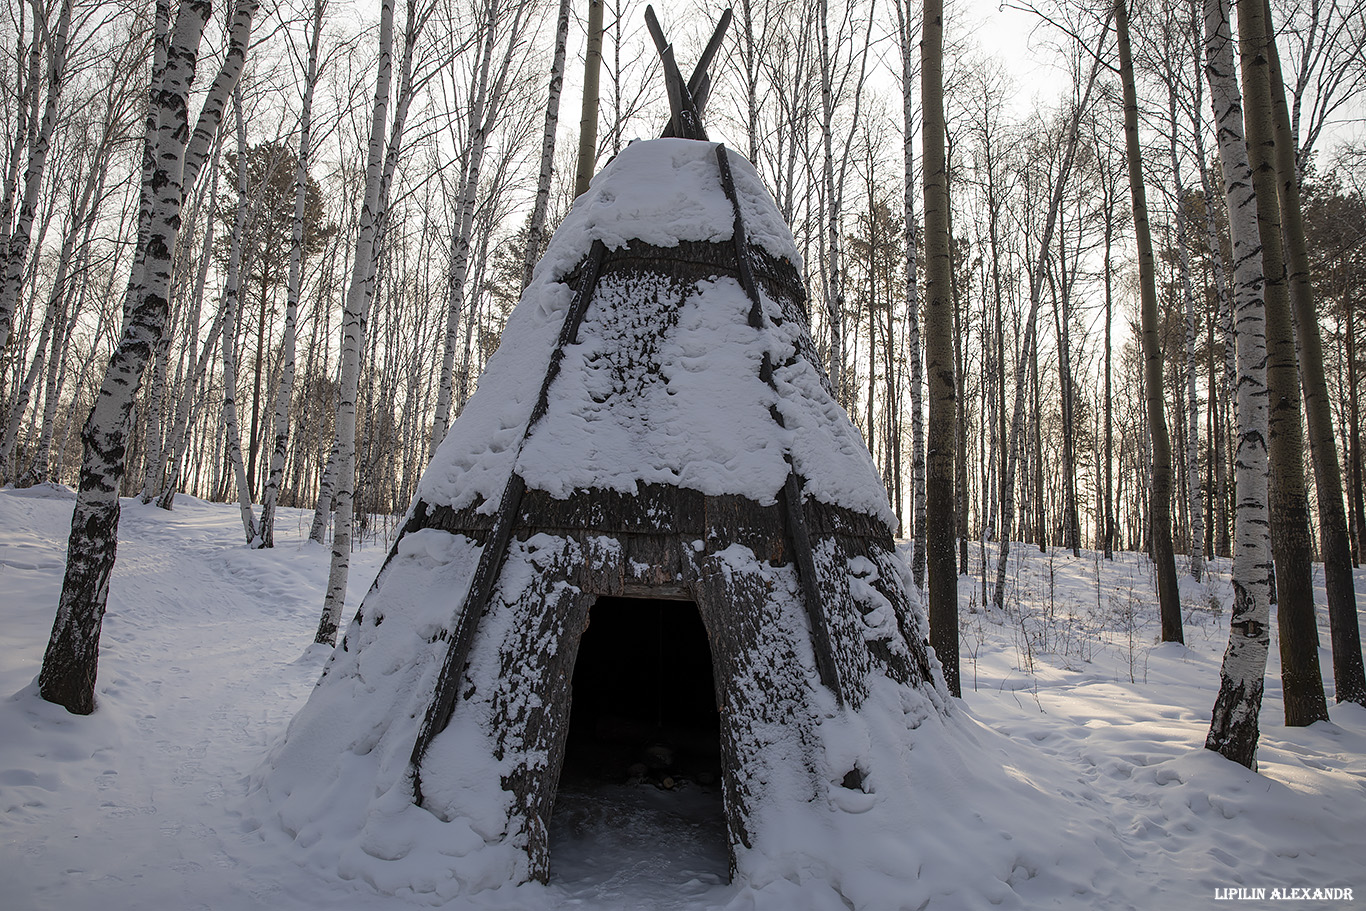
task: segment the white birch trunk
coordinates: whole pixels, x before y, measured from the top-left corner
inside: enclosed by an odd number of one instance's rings
[[[203,404],[210,393],[205,380],[215,349],[221,340],[225,313],[220,306],[196,356],[192,353],[195,369],[187,370],[172,430],[172,438],[168,446],[169,457],[167,465],[165,484],[156,499],[157,507],[168,510],[172,509],[184,467],[190,439],[190,428],[197,423]],[[202,296],[202,288],[196,293]]]
[[[246,53],[250,46],[253,20],[261,0],[236,0],[228,28],[228,43],[224,60],[207,92],[193,131],[186,146],[182,200],[196,184],[204,166],[210,160],[209,154],[218,137],[224,112],[238,83],[245,64]]]
[[[1066,273],[1066,245],[1064,241],[1064,233],[1060,231],[1059,258],[1059,282],[1061,293],[1058,301],[1061,317],[1057,330],[1061,398],[1060,409],[1063,420],[1064,494],[1063,545],[1079,558],[1080,534],[1076,486],[1075,420],[1075,383],[1071,367],[1070,329],[1073,316],[1071,298],[1074,279],[1069,280]]]
[[[399,86],[394,99],[393,114],[380,181],[378,212],[367,279],[365,304],[362,310],[362,341],[365,337],[364,328],[374,299],[376,273],[385,245],[391,188],[401,155],[407,115],[415,94],[413,75],[414,56],[421,28],[434,9],[431,1],[419,9],[418,0],[407,0],[403,52],[401,57]]]
[[[54,427],[50,436],[40,442],[38,454],[29,472],[36,483],[56,478],[57,474],[51,467],[51,454],[56,435]],[[69,408],[60,433],[58,451],[65,453],[75,419],[77,409]],[[67,333],[68,339],[75,327],[74,322],[76,317],[83,309],[85,299],[89,293],[89,282],[83,282],[75,306],[75,310],[68,322]],[[93,362],[88,359],[82,359],[73,386],[74,390],[84,388]],[[66,375],[69,369],[69,350],[64,349],[57,385],[58,392],[64,387]],[[102,307],[97,322],[96,336],[102,335],[112,315]],[[54,395],[53,404],[59,400]]]
[[[549,84],[536,197],[529,225],[523,260],[522,290],[529,286],[542,243],[549,200],[560,100],[562,92],[569,22],[570,0],[560,0],[552,65]]]
[[[43,402],[44,406],[40,432],[30,464],[22,476],[15,481],[15,487],[30,487],[48,480],[52,443],[62,381],[64,375],[67,344],[78,320],[88,283],[83,281],[78,295],[69,290],[65,297],[63,309],[64,328],[53,336],[49,353]]]
[[[169,51],[169,34],[170,0],[155,0],[152,79],[149,88],[149,101],[145,117],[145,129],[141,175],[144,186],[149,185],[154,176],[156,159],[156,139],[159,130],[157,97]],[[137,236],[123,308],[126,313],[136,306],[136,291],[144,286],[145,254],[151,229],[151,194],[143,191],[139,198],[137,221]],[[182,155],[181,176],[183,181],[184,160]],[[181,205],[184,205],[184,197],[182,192]]]
[[[388,143],[382,142],[382,114],[380,126],[382,163],[378,177],[377,201],[369,209],[373,214],[362,277],[358,279],[357,262],[352,258],[351,284],[347,285],[346,310],[351,308],[351,294],[358,294],[354,334],[355,354],[359,366],[376,282],[377,265],[380,260],[388,217],[389,193],[403,143],[403,128],[413,96],[413,57],[421,28],[434,8],[430,4],[418,11],[417,0],[408,0],[402,60]],[[337,492],[342,464],[342,405],[338,402],[336,437],[332,442],[314,510],[309,539],[322,545],[329,515],[337,527],[343,519]],[[357,365],[357,377],[351,395],[351,465],[347,485],[350,496],[346,520],[349,536],[354,525],[355,503],[355,399],[359,394],[359,369]],[[330,586],[324,598],[324,611],[317,630],[320,637],[331,616],[333,640],[344,602],[344,580],[350,572],[350,547],[348,543],[346,566],[342,570],[342,601],[337,601],[334,613],[329,613]],[[380,73],[385,76],[385,93],[392,82],[392,9],[387,56],[381,55],[381,60],[388,60],[388,70]],[[366,228],[365,213],[369,199],[369,170],[367,166],[366,197],[362,199],[361,229]],[[349,324],[343,313],[342,338],[343,355],[346,350]],[[329,587],[337,570],[337,551],[333,548]],[[344,369],[347,359],[343,357],[337,382],[344,393]]]
[[[820,83],[822,111],[821,136],[823,153],[822,178],[825,195],[825,228],[826,232],[824,302],[829,331],[828,369],[831,386],[837,401],[842,405],[846,404],[844,374],[845,360],[843,322],[844,303],[841,276],[841,242],[839,226],[840,202],[837,195],[834,167],[833,128],[835,101],[833,91],[833,61],[831,55],[828,21],[829,9],[828,0],[820,0],[818,11],[820,44]]]
[[[1238,369],[1237,392],[1238,438],[1235,461],[1236,506],[1234,519],[1235,541],[1232,581],[1234,591],[1229,642],[1221,664],[1220,687],[1205,747],[1251,767],[1254,760],[1270,635],[1269,624],[1272,572],[1268,478],[1269,393],[1266,383],[1265,309],[1262,291],[1264,281],[1256,199],[1244,136],[1242,102],[1235,73],[1228,0],[1204,0],[1206,71],[1211,92],[1233,245],[1235,324]]]
[[[25,6],[21,1],[17,6],[17,32],[14,56],[16,62],[15,109],[15,124],[13,138],[7,155],[2,197],[0,195],[0,257],[7,255],[13,230],[16,201],[15,193],[19,183],[19,168],[37,119],[42,69],[42,46],[37,37],[27,43],[28,70],[17,64],[25,55]]]
[[[387,145],[383,139],[383,122],[387,117],[387,99],[384,112],[376,112],[380,122],[371,126],[378,131],[381,162],[376,180],[375,199],[371,201],[369,162],[367,158],[367,181],[360,222],[362,234],[368,229],[368,238],[358,237],[356,251],[365,243],[364,261],[358,264],[359,255],[352,260],[352,272],[344,310],[355,313],[354,323],[343,316],[342,360],[339,384],[343,399],[338,403],[337,430],[322,479],[309,539],[322,544],[329,511],[336,529],[346,522],[348,543],[343,566],[339,569],[335,530],[329,584],[316,642],[333,641],[345,595],[345,581],[349,574],[349,542],[353,527],[355,479],[355,401],[359,391],[359,368],[375,286],[377,264],[381,256],[391,183],[398,164],[406,117],[413,95],[412,65],[420,30],[433,9],[430,4],[418,10],[416,0],[408,0],[404,50],[400,66],[400,85],[394,104],[394,113]],[[346,516],[341,513],[340,487],[344,444],[342,410],[346,397],[346,350],[353,339],[356,373],[350,393],[350,467],[345,481],[348,497]],[[381,22],[381,73],[386,97],[392,81],[392,8],[389,9],[389,38],[386,40]],[[333,579],[341,576],[339,600],[332,602]],[[321,639],[330,621],[331,640]],[[373,213],[367,224],[366,213]]]
[[[0,444],[0,465],[6,466],[6,475],[13,475],[11,465],[24,412],[38,378],[43,375],[50,341],[55,330],[60,339],[62,333],[56,329],[65,319],[66,304],[70,297],[68,284],[80,237],[89,235],[93,219],[90,212],[92,201],[101,195],[104,187],[106,156],[103,149],[93,157],[78,198],[71,199],[70,219],[65,232],[57,266],[34,357],[15,395],[10,417]]]
[[[43,374],[52,328],[59,317],[58,312],[62,299],[61,289],[59,285],[49,300],[39,332],[35,353],[16,391],[3,437],[0,441],[0,465],[4,465],[4,475],[12,478],[14,471],[12,462],[17,441],[37,378]]]
[[[337,437],[338,445],[334,500],[335,504],[334,529],[329,577],[322,614],[315,641],[329,645],[335,642],[348,582],[353,519],[355,468],[356,397],[358,392],[363,320],[376,232],[380,218],[381,184],[387,114],[392,77],[393,17],[394,0],[381,0],[378,67],[367,151],[365,188],[358,235],[344,310],[339,399],[337,414]]]
[[[1206,203],[1206,239],[1216,297],[1215,313],[1208,317],[1216,324],[1210,327],[1209,337],[1211,345],[1217,333],[1224,343],[1224,362],[1222,366],[1222,383],[1216,383],[1212,364],[1207,381],[1210,396],[1214,396],[1217,390],[1221,397],[1213,400],[1233,409],[1233,422],[1236,426],[1236,344],[1232,329],[1232,307],[1218,229],[1209,201],[1214,199],[1214,189],[1209,179],[1208,168],[1201,167],[1202,192]],[[1206,494],[1215,498],[1214,520],[1216,533],[1213,540],[1214,555],[1230,555],[1226,458],[1227,444],[1221,441],[1216,448],[1215,441],[1220,439],[1220,428],[1225,426],[1223,417],[1219,416],[1209,443],[1215,471],[1214,488]],[[1206,161],[1202,142],[1197,138],[1197,153],[1201,161]]]
[[[1197,89],[1197,102],[1192,111],[1192,128],[1196,158],[1199,163],[1200,184],[1205,204],[1205,234],[1216,297],[1216,313],[1210,318],[1218,323],[1225,345],[1224,384],[1220,391],[1224,393],[1222,401],[1232,402],[1236,410],[1236,344],[1232,330],[1232,303],[1227,282],[1220,238],[1215,218],[1215,190],[1211,183],[1205,140],[1205,123],[1200,111],[1202,94],[1198,87],[1204,60],[1202,52],[1203,43],[1197,34],[1197,50],[1195,54]],[[1213,541],[1214,553],[1222,553],[1228,550],[1226,505],[1225,484],[1225,461],[1223,452],[1214,450],[1215,433],[1208,442],[1215,467],[1215,489],[1206,492],[1206,496],[1216,497],[1217,511],[1213,519],[1218,532]],[[1212,366],[1208,380],[1209,396],[1215,396],[1216,385]],[[1192,0],[1193,22],[1198,9]]]
[[[1185,317],[1186,327],[1185,340],[1187,417],[1186,459],[1190,521],[1190,537],[1189,548],[1191,577],[1197,582],[1202,579],[1204,571],[1204,496],[1199,455],[1199,431],[1200,401],[1197,388],[1196,323],[1194,296],[1190,289],[1190,257],[1187,245],[1183,240],[1179,245],[1179,258],[1186,312]],[[1178,231],[1185,231],[1185,214],[1178,214]],[[1185,207],[1178,203],[1178,212]]]
[[[478,186],[488,139],[501,108],[513,49],[520,30],[522,11],[520,5],[502,65],[492,87],[489,82],[496,43],[496,26],[501,9],[496,1],[487,6],[486,32],[482,46],[474,95],[469,114],[466,158],[462,166],[457,208],[457,228],[452,240],[447,288],[448,301],[442,365],[436,410],[428,450],[428,460],[434,455],[450,426],[452,411],[463,403],[468,391],[470,364],[468,354],[462,361],[458,383],[455,371],[455,351],[462,318],[468,322],[465,303]]]
[[[155,139],[144,147],[153,154],[151,177],[143,186],[149,228],[139,271],[135,266],[127,298],[134,304],[126,313],[120,340],[108,364],[97,400],[83,431],[84,453],[61,596],[39,679],[41,697],[80,715],[93,712],[99,636],[114,560],[119,512],[118,490],[123,476],[131,412],[145,365],[161,336],[167,318],[171,260],[179,229],[188,117],[187,102],[201,38],[210,13],[210,4],[201,0],[182,0],[167,50],[165,68],[154,98]]]
[[[1215,190],[1210,181],[1208,168],[1201,167],[1202,192],[1206,201],[1206,240],[1212,268],[1217,304],[1216,320],[1225,343],[1225,384],[1222,391],[1233,404],[1236,412],[1236,343],[1233,331],[1233,307],[1226,277],[1226,268],[1222,256],[1222,249],[1217,222],[1213,210]],[[1206,161],[1201,131],[1197,130],[1196,139],[1196,152],[1201,161]],[[1213,377],[1210,382],[1213,389]],[[1219,458],[1222,463],[1222,454]]]
[[[41,121],[29,149],[28,162],[24,180],[24,192],[17,219],[5,251],[5,268],[0,280],[0,353],[8,347],[12,322],[28,260],[32,229],[47,158],[58,114],[58,104],[64,84],[73,0],[62,0],[55,27],[48,32],[47,79],[47,93]],[[36,47],[41,34],[49,30],[39,25],[46,16],[39,0],[32,0],[34,20],[34,43]],[[36,84],[31,87],[36,100],[38,90]]]
[[[144,446],[145,462],[142,486],[138,498],[144,504],[151,501],[161,474],[163,465],[164,419],[163,413],[165,398],[166,371],[169,353],[168,340],[164,335],[153,356],[152,373],[149,381],[144,411],[146,421]],[[170,321],[176,322],[173,316]]]
[[[756,41],[754,9],[754,0],[740,0],[741,13],[738,40],[738,52],[741,58],[745,100],[747,159],[759,168],[759,127],[760,111],[759,90],[760,50]]]
[[[182,138],[183,150],[179,188],[182,208],[209,158],[210,148],[217,145],[223,113],[243,70],[254,18],[260,0],[236,0],[229,22],[227,47],[223,61],[206,93],[195,127],[187,142]],[[150,213],[145,199],[140,202],[138,225],[138,240],[124,307],[129,310],[134,306],[133,289],[142,285],[145,268],[144,253],[148,237]],[[147,140],[144,144],[143,181],[151,181],[154,155],[151,139],[157,129],[155,104],[150,104],[147,117]],[[152,96],[155,100],[156,75],[164,65],[167,50],[165,38],[166,28],[159,24],[154,49]],[[158,23],[163,23],[169,18],[169,0],[157,0]],[[164,508],[169,509],[174,490],[169,495],[163,492]],[[173,487],[175,479],[166,482]]]

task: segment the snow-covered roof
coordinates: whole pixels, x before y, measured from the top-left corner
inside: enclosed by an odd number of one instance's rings
[[[733,238],[734,210],[721,185],[714,144],[664,138],[630,145],[601,171],[556,232],[478,385],[423,477],[418,496],[429,504],[463,508],[481,500],[494,510],[514,461],[527,486],[564,498],[577,489],[607,489],[631,493],[642,483],[674,485],[713,495],[745,495],[765,505],[775,502],[788,473],[788,451],[810,497],[892,522],[885,491],[859,433],[823,385],[820,367],[794,354],[806,329],[764,293],[765,328],[749,326],[750,302],[738,281],[726,275],[688,285],[648,271],[624,271],[603,276],[549,393],[549,410],[521,443],[574,291],[563,279],[584,260],[596,240],[615,251],[635,240],[666,248],[685,242],[727,242]],[[729,152],[748,242],[778,259],[800,262],[792,237],[753,167]],[[765,352],[775,366],[773,388],[759,378]],[[769,412],[775,405],[786,426],[781,428]]]

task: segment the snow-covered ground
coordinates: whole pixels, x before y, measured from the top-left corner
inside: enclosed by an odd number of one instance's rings
[[[1020,546],[1011,572],[1006,613],[983,612],[980,578],[960,580],[964,700],[942,732],[963,764],[924,772],[925,817],[905,820],[923,854],[905,858],[906,896],[879,894],[876,907],[982,908],[1207,908],[1226,897],[1260,908],[1273,903],[1273,889],[1352,889],[1352,899],[1295,901],[1296,908],[1345,908],[1366,900],[1366,709],[1332,705],[1332,722],[1301,729],[1284,727],[1275,651],[1268,672],[1257,774],[1202,749],[1228,628],[1228,562],[1215,560],[1209,584],[1183,579],[1187,646],[1157,645],[1154,582],[1144,559],[1124,553],[1113,563]],[[380,895],[363,883],[321,879],[266,836],[243,808],[247,782],[310,691],[327,653],[311,645],[327,571],[327,550],[303,542],[306,518],[285,510],[272,552],[245,549],[236,508],[180,497],[172,514],[125,500],[118,559],[101,644],[97,713],[82,719],[38,699],[35,681],[57,601],[73,496],[66,488],[0,492],[0,909],[72,911],[318,909],[389,911],[417,907],[414,896]],[[551,908],[661,909],[829,907],[830,890],[808,890],[804,881],[727,885],[724,837],[712,796],[700,791],[661,792],[647,786],[562,794],[552,828],[552,883],[484,891],[451,906],[538,911]],[[352,566],[351,606],[369,585],[386,549],[382,539],[359,551]],[[1357,573],[1358,606],[1366,605],[1366,573]],[[1320,650],[1331,703],[1331,655]]]

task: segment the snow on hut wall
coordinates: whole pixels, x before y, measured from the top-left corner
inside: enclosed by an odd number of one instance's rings
[[[543,532],[512,544],[497,595],[470,657],[467,692],[424,760],[425,806],[413,804],[408,756],[442,656],[431,641],[448,605],[441,593],[463,590],[476,548],[465,536],[425,528],[404,536],[361,614],[330,661],[326,675],[252,781],[248,816],[269,835],[283,831],[301,863],[320,872],[433,906],[544,874],[532,867],[532,841],[544,852],[549,806],[527,807],[505,783],[548,773],[546,677],[567,681],[575,634],[593,597],[559,575],[563,566],[621,558],[609,537],[588,541],[596,557],[585,561],[584,543]],[[909,870],[926,859],[919,825],[943,823],[942,815],[926,815],[916,777],[962,764],[944,744],[947,700],[937,669],[930,685],[894,680],[876,663],[867,676],[868,695],[858,708],[839,704],[820,681],[794,568],[766,563],[741,543],[692,558],[701,608],[710,625],[750,641],[744,649],[721,644],[728,684],[725,741],[734,755],[734,776],[727,776],[727,815],[741,819],[733,848],[738,881],[804,907],[875,907],[904,893]],[[831,554],[829,571],[850,573],[865,638],[894,648],[926,633],[918,602],[893,605],[888,597],[907,596],[906,567],[893,552],[844,559]],[[709,614],[732,606],[708,595],[748,597],[744,609],[723,620]],[[925,886],[942,879],[927,870]]]
[[[765,294],[768,329],[748,325],[749,301],[737,281],[724,277],[684,290],[648,274],[604,276],[550,392],[550,411],[517,452],[573,291],[562,279],[578,267],[596,240],[618,250],[634,240],[665,248],[688,242],[725,242],[733,237],[734,211],[721,188],[713,144],[664,138],[630,145],[599,174],[557,231],[478,385],[423,477],[417,496],[426,503],[460,509],[479,502],[492,511],[514,461],[527,486],[562,497],[577,488],[634,492],[641,483],[666,483],[716,495],[745,495],[763,504],[773,503],[788,473],[784,453],[790,451],[808,496],[894,523],[881,481],[857,431],[825,387],[819,366],[795,354],[804,329]],[[749,164],[732,154],[736,187],[750,245],[779,260],[798,264],[798,253],[772,199]],[[758,377],[764,352],[775,365],[776,396]],[[768,413],[775,404],[787,426],[780,427]]]

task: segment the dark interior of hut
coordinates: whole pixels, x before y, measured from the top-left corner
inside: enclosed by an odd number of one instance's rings
[[[582,636],[575,664],[569,733],[561,782],[649,784],[666,790],[689,786],[718,787],[721,773],[719,716],[713,682],[712,659],[706,631],[694,601],[600,597],[590,609],[589,626]]]
[[[601,597],[594,603],[576,655],[570,720],[565,756],[547,829],[551,848],[551,877],[567,884],[613,878],[623,869],[650,869],[664,881],[674,874],[680,882],[717,883],[728,881],[732,864],[721,784],[720,715],[716,707],[710,647],[696,604],[691,601]]]

